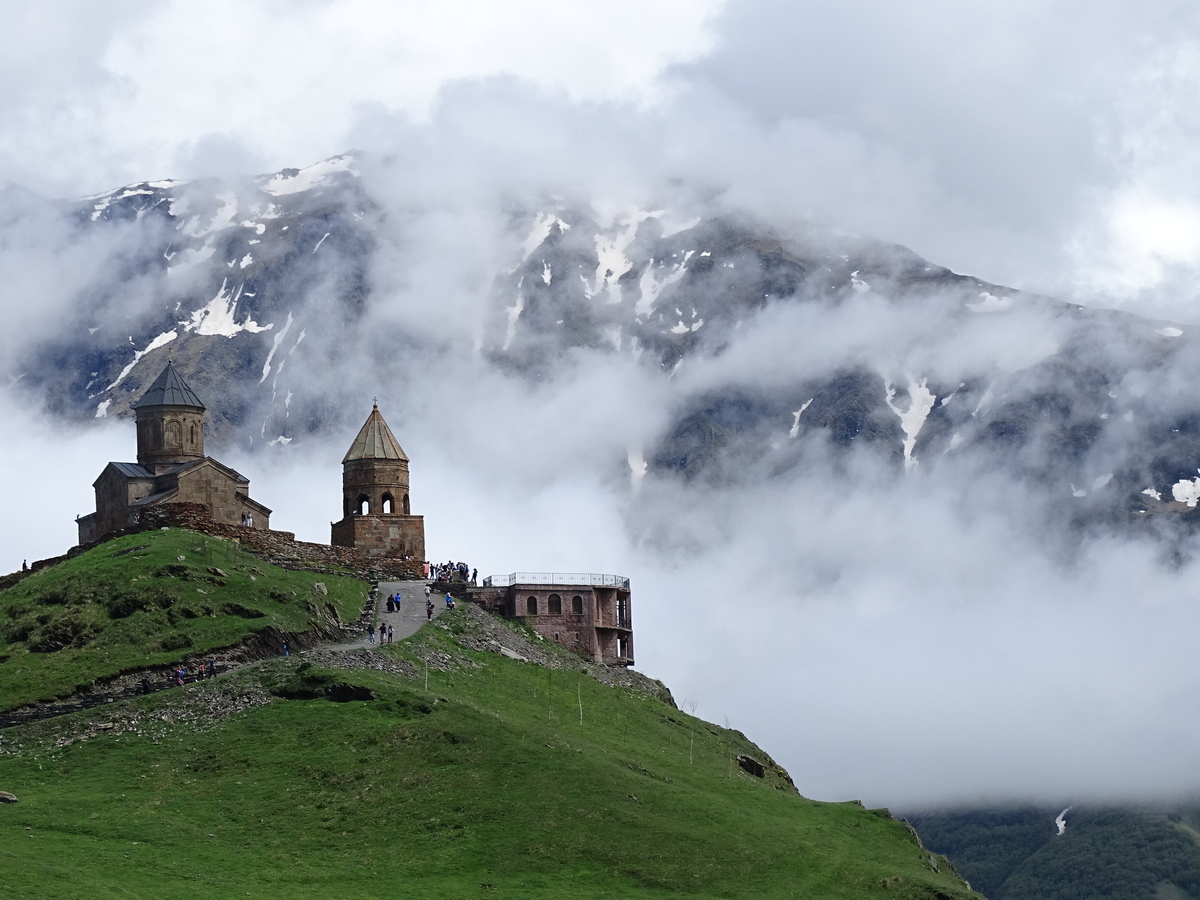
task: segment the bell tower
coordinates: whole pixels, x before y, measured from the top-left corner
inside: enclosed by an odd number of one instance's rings
[[[153,468],[170,467],[204,457],[204,405],[179,374],[171,361],[133,407],[136,415],[137,441],[137,460],[140,465]]]
[[[352,547],[373,556],[424,559],[423,516],[412,516],[409,493],[409,459],[380,413],[376,403],[343,459],[343,519],[332,526],[331,544]]]

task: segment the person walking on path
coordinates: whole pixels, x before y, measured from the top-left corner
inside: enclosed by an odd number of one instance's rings
[[[434,606],[432,600],[427,600],[426,606],[427,620],[431,620],[433,613]]]
[[[382,622],[380,622],[379,627],[379,640],[380,644],[384,643],[386,635],[386,630],[387,626]]]
[[[393,642],[394,638],[394,630],[393,626],[389,624],[387,628],[387,641],[389,644]]]
[[[375,644],[375,634],[373,625],[368,625],[368,637],[370,644]]]
[[[424,585],[424,593],[427,599],[431,594],[431,588],[429,584]]]

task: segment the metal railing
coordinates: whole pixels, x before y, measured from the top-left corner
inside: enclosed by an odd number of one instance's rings
[[[483,580],[483,586],[504,587],[520,584],[541,585],[579,585],[622,588],[628,590],[630,586],[630,578],[619,575],[584,573],[550,573],[516,572],[505,576],[489,576]]]

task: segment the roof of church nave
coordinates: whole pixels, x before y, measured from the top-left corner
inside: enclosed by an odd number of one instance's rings
[[[343,459],[342,463],[360,459],[386,459],[408,461],[407,456],[381,415],[376,404]]]
[[[204,405],[182,378],[171,360],[161,373],[137,402],[133,405],[133,409],[154,406],[185,406],[205,409]]]

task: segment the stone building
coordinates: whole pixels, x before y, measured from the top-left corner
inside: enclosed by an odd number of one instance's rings
[[[506,617],[520,620],[543,636],[599,663],[609,665],[632,666],[634,660],[630,581],[618,575],[543,573],[514,573],[510,575],[485,579],[482,589],[472,591],[472,595],[487,608]]]
[[[343,519],[331,525],[331,545],[354,548],[370,556],[424,560],[425,550],[423,516],[412,516],[409,492],[409,460],[380,413],[376,403],[343,459]]]
[[[81,545],[137,524],[140,514],[149,507],[178,503],[202,503],[217,524],[242,525],[244,515],[252,516],[254,528],[268,528],[271,510],[249,497],[249,479],[204,454],[204,405],[183,379],[170,361],[135,405],[138,462],[109,462],[93,485],[96,499],[96,512],[76,519]]]

